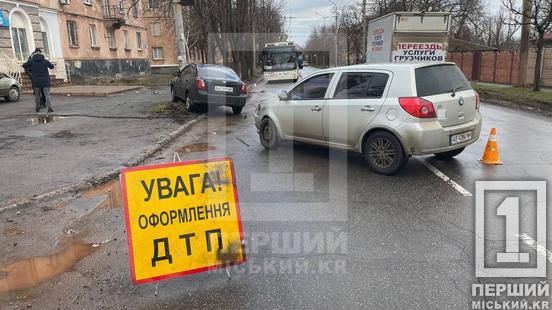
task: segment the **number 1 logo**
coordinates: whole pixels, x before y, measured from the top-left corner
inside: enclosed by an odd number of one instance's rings
[[[485,227],[485,223],[494,223],[498,221],[486,221],[485,214],[494,214],[505,219],[505,237],[505,252],[497,252],[493,265],[498,265],[506,263],[510,266],[517,264],[526,264],[530,262],[530,253],[520,252],[520,227],[520,198],[512,194],[522,191],[536,191],[536,216],[535,221],[536,245],[546,245],[546,181],[480,181],[476,183],[475,228],[475,272],[477,277],[546,277],[546,255],[535,253],[536,267],[527,268],[526,265],[515,268],[487,267],[485,257],[487,252],[485,248],[486,233],[492,230],[500,231],[501,227]],[[508,197],[502,201],[495,211],[486,213],[486,208],[492,208],[497,205],[485,205],[485,191],[502,192],[508,193]]]

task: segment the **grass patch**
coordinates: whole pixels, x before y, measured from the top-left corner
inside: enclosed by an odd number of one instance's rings
[[[539,92],[535,92],[530,89],[525,88],[511,87],[503,87],[485,84],[476,83],[472,83],[473,88],[483,97],[488,96],[497,97],[498,99],[514,101],[515,102],[521,103],[529,101],[534,102],[543,103],[552,105],[552,92],[541,91]]]
[[[181,103],[174,103],[171,102],[167,103],[159,103],[152,106],[148,109],[149,114],[150,113],[159,114],[175,114],[179,113],[186,112],[184,105]]]

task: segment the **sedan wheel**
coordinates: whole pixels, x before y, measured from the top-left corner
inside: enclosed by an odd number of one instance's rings
[[[276,149],[279,145],[279,140],[277,130],[274,124],[270,118],[264,118],[261,123],[259,134],[261,143],[265,149]]]
[[[16,87],[11,87],[9,91],[8,96],[5,98],[10,102],[15,102],[19,100],[20,98],[20,90]]]
[[[408,161],[408,156],[406,156],[399,140],[393,135],[387,132],[377,132],[369,136],[365,143],[365,157],[371,169],[378,173],[386,175],[393,175],[403,169]]]
[[[187,111],[190,112],[194,112],[195,110],[195,104],[194,104],[192,99],[188,96],[186,99],[185,106]]]
[[[174,87],[171,87],[171,92],[172,102],[178,102],[179,100],[180,99],[176,96]]]

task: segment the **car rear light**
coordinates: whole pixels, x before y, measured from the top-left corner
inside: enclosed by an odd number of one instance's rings
[[[196,83],[196,88],[199,90],[207,90],[206,84],[205,83],[203,79],[199,78],[197,78]]]
[[[248,93],[248,89],[246,84],[244,84],[246,83],[242,84],[241,88],[241,92],[242,94],[246,94]]]
[[[476,110],[479,110],[480,108],[480,97],[478,93],[476,92],[478,91],[473,91],[475,92],[476,100]]]
[[[420,118],[436,118],[436,113],[434,107],[432,103],[424,99],[417,97],[402,97],[404,98],[399,98],[399,102],[401,106],[406,112],[415,117]]]

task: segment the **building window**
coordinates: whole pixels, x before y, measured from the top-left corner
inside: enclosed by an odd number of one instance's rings
[[[152,48],[153,54],[153,59],[156,60],[163,60],[164,58],[163,48],[161,47],[154,47]]]
[[[106,28],[107,33],[108,43],[110,49],[116,49],[117,47],[116,42],[115,31],[113,28],[109,27]]]
[[[149,9],[159,9],[159,0],[148,0],[148,5]]]
[[[68,38],[69,42],[69,46],[79,47],[78,46],[78,32],[76,22],[72,21],[67,21]]]
[[[83,0],[83,3],[87,5],[93,5],[92,0]]]
[[[137,32],[136,35],[137,48],[138,50],[142,50],[143,47],[142,42],[141,32]]]
[[[40,29],[41,35],[43,42],[44,51],[43,51],[46,56],[49,57],[51,56],[50,40],[49,33],[49,29],[48,25],[43,17],[40,17]]]
[[[134,0],[132,3],[132,13],[133,17],[138,17],[139,3],[141,1],[137,0]]]
[[[130,50],[131,48],[130,49],[130,44],[129,40],[128,31],[126,30],[123,31],[124,41],[124,46],[125,50]]]
[[[34,39],[33,34],[32,27],[27,18],[22,12],[18,11],[14,11],[10,21],[11,31],[11,37],[13,44],[13,51],[16,58],[20,61],[25,61],[29,56],[30,50],[34,49]]]
[[[97,38],[97,30],[96,25],[92,24],[89,27],[90,38],[91,46],[92,47],[98,47]]]
[[[124,13],[124,0],[118,0],[118,3],[119,13]]]
[[[159,37],[161,36],[161,28],[160,23],[153,23],[151,27],[152,36]]]

